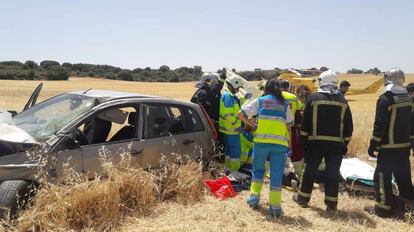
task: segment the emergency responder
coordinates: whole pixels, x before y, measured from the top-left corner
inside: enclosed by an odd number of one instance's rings
[[[310,89],[306,85],[302,85],[297,88],[296,93],[299,101],[298,108],[294,116],[295,120],[294,119],[295,123],[292,127],[292,155],[290,158],[292,162],[295,173],[301,180],[303,172],[304,156],[304,151],[302,145],[300,141],[300,132],[301,124],[303,116],[304,103],[305,103],[308,96],[312,93]]]
[[[376,189],[376,202],[374,207],[367,207],[364,209],[381,217],[388,217],[392,215],[393,210],[397,210],[397,203],[392,188],[392,178],[395,177],[399,192],[399,196],[407,199],[414,200],[414,194],[411,177],[410,159],[409,159],[411,146],[414,140],[414,131],[413,102],[405,87],[402,86],[405,80],[405,76],[403,71],[397,68],[394,68],[385,73],[384,77],[385,93],[381,95],[377,101],[375,119],[373,133],[368,151],[369,156],[377,158],[377,164],[374,175],[374,181]]]
[[[341,95],[345,96],[349,89],[349,88],[351,85],[348,81],[345,80],[341,81],[341,82],[339,86],[339,90],[340,94],[343,94]]]
[[[342,95],[338,94],[337,85],[337,76],[335,72],[329,70],[322,73],[319,78],[319,89],[317,93],[310,95],[307,99],[304,110],[301,131],[301,140],[305,153],[305,167],[299,193],[293,196],[293,200],[303,207],[307,207],[310,200],[313,186],[318,167],[324,157],[326,163],[325,188],[325,202],[327,211],[336,211],[338,199],[339,177],[339,171],[342,160],[342,156],[346,153],[348,144],[351,138],[353,130],[353,125],[351,111],[346,101]]]
[[[283,97],[281,90],[281,81],[276,79],[271,79],[266,84],[266,92],[268,95],[260,97],[243,106],[239,116],[242,121],[251,127],[257,128],[254,134],[253,163],[252,174],[251,193],[247,200],[250,207],[257,208],[259,204],[264,175],[265,175],[265,162],[270,157],[270,172],[269,213],[273,216],[279,217],[282,215],[281,200],[281,190],[282,178],[284,171],[285,163],[287,156],[290,152],[290,127],[293,122],[293,118],[287,102]],[[256,122],[248,118],[257,115]]]
[[[194,87],[198,88],[191,98],[191,102],[201,105],[209,115],[212,119],[212,115],[213,116],[211,112],[212,108],[212,91],[210,85],[214,80],[218,80],[220,76],[216,73],[204,73]]]
[[[225,158],[225,166],[232,171],[238,171],[240,167],[241,144],[240,142],[241,122],[237,116],[240,110],[240,102],[236,95],[236,94],[243,85],[242,79],[236,76],[227,76],[226,81],[227,87],[221,97],[220,104],[219,130],[223,135],[224,140]]]

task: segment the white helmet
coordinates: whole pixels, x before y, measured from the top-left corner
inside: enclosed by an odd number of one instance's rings
[[[236,89],[237,88],[243,88],[243,79],[240,77],[236,75],[228,75],[226,79],[227,84],[231,85],[232,87]]]
[[[325,86],[329,86],[327,85],[333,86],[337,86],[338,82],[336,73],[335,72],[331,70],[327,70],[327,71],[321,73],[318,79],[319,81],[319,85],[320,87]]]
[[[394,84],[402,86],[405,81],[405,75],[403,71],[401,69],[397,68],[392,68],[384,74],[384,86],[388,85],[389,84]]]

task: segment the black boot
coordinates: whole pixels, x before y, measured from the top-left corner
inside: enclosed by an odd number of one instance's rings
[[[308,208],[309,206],[308,204],[309,200],[302,197],[297,194],[295,194],[292,196],[292,200],[302,207],[304,208]]]
[[[367,206],[363,208],[368,213],[377,215],[379,217],[384,218],[388,218],[392,216],[392,212],[389,210],[385,210],[375,206]]]

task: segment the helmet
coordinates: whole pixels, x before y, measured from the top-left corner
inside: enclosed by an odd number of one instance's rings
[[[385,86],[389,84],[394,84],[402,86],[405,81],[405,75],[403,71],[401,69],[397,68],[392,68],[384,74],[384,84]]]
[[[335,72],[331,70],[327,70],[329,71],[322,72],[319,77],[318,79],[319,81],[319,85],[320,87],[329,85],[333,86],[337,86],[338,80],[337,81],[337,76]]]
[[[217,73],[213,73],[209,72],[210,73],[205,73],[201,76],[200,80],[196,83],[195,87],[200,88],[204,86],[205,84],[209,85],[213,80],[217,80],[219,79],[219,75]]]
[[[231,85],[234,88],[243,88],[243,80],[240,76],[236,75],[228,75],[226,79],[227,84]]]

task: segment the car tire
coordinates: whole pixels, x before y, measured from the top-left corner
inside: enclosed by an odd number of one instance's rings
[[[9,180],[1,183],[0,186],[0,219],[4,219],[6,220],[13,219],[17,214],[17,210],[23,206],[22,204],[26,204],[28,196],[29,184],[27,181],[21,180]]]

